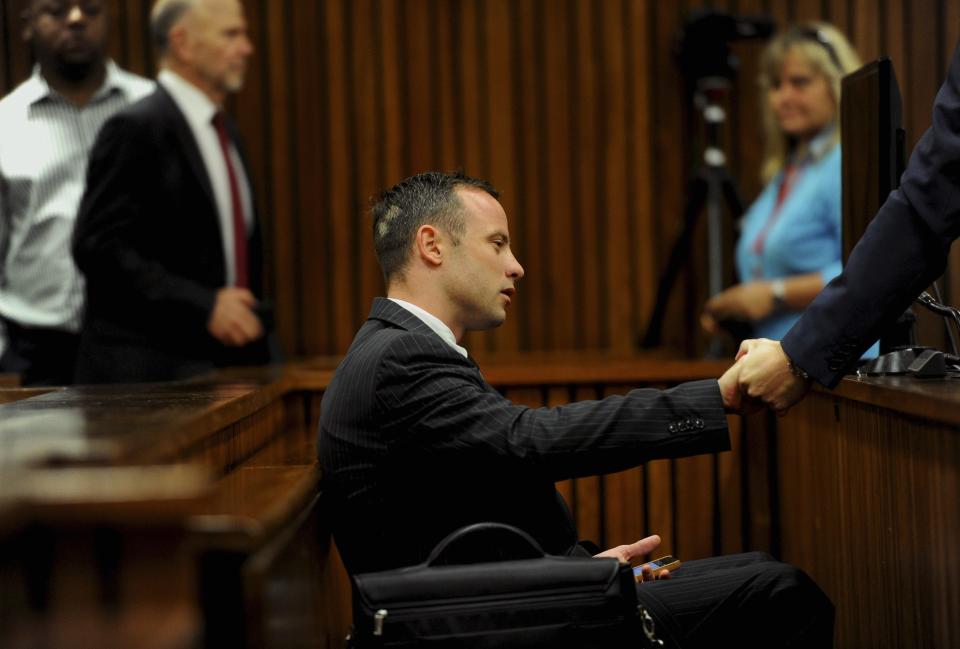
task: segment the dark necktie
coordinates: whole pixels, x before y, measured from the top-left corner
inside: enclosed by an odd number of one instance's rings
[[[213,117],[212,122],[217,132],[224,158],[229,179],[232,211],[235,268],[236,274],[235,286],[247,288],[249,286],[248,273],[246,224],[244,216],[243,205],[238,180],[230,153],[230,145],[225,126],[225,114],[219,110]]]

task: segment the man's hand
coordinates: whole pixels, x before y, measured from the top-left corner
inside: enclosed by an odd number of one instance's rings
[[[618,546],[595,555],[595,558],[610,557],[618,559],[622,563],[630,563],[633,559],[638,558],[650,553],[660,545],[661,539],[658,535],[653,535],[639,540],[632,544]],[[642,580],[647,581],[669,577],[669,571],[665,570],[655,576],[652,570],[645,568],[642,571]]]
[[[784,415],[790,408],[804,397],[809,387],[809,381],[794,374],[789,367],[789,360],[779,341],[764,339],[744,340],[741,345],[736,358],[740,368],[738,381],[741,393],[751,398],[760,400],[775,410],[778,415]]]
[[[256,299],[250,291],[244,288],[227,287],[218,290],[213,310],[207,324],[208,331],[218,340],[226,346],[243,346],[261,337],[264,333],[262,325],[253,310],[257,303]]]
[[[740,376],[742,369],[742,362],[738,359],[718,380],[724,407],[727,413],[742,414],[748,414],[762,409],[763,405],[759,400],[751,398],[741,391]]]

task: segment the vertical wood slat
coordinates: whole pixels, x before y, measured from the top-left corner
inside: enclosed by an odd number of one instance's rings
[[[520,298],[517,302],[516,317],[521,320],[521,340],[528,349],[549,348],[549,341],[540,334],[539,324],[548,318],[548,297],[544,290],[546,283],[544,244],[541,239],[543,231],[548,227],[547,212],[542,209],[541,190],[544,185],[544,170],[539,149],[541,116],[544,101],[540,86],[544,74],[537,46],[542,37],[537,27],[538,23],[537,4],[532,1],[513,3],[514,19],[518,27],[511,37],[519,52],[517,112],[521,119],[516,136],[518,141],[517,198],[520,213],[517,220],[519,258],[527,273],[521,285]]]
[[[401,35],[407,58],[407,67],[403,70],[405,86],[399,89],[405,99],[404,116],[411,135],[407,152],[406,175],[430,170],[433,157],[431,138],[425,135],[431,133],[431,123],[434,118],[430,98],[436,93],[454,96],[455,82],[451,78],[445,85],[445,90],[441,91],[438,85],[431,86],[431,71],[437,67],[432,62],[437,59],[438,53],[432,50],[435,45],[432,34],[428,29],[431,23],[430,5],[425,2],[401,2],[399,6],[404,13],[405,24]],[[442,80],[433,78],[435,84]]]
[[[599,32],[597,4],[588,0],[574,2],[571,18],[578,27],[572,45],[575,71],[571,74],[571,95],[576,100],[572,102],[571,139],[574,152],[573,161],[573,182],[570,188],[571,202],[575,209],[573,223],[576,241],[572,248],[570,261],[577,267],[577,288],[583,293],[579,304],[581,319],[576,335],[578,344],[585,347],[602,348],[602,327],[601,298],[604,283],[599,264],[593,263],[593,259],[602,259],[602,226],[606,221],[605,216],[596,204],[601,191],[602,168],[598,158],[600,153],[593,143],[603,138],[603,125],[607,120],[604,102],[604,79],[597,79],[599,67],[595,37]]]
[[[658,188],[655,196],[653,213],[657,216],[659,249],[645,250],[658,260],[657,275],[663,272],[668,253],[681,233],[687,179],[686,158],[683,141],[679,136],[687,126],[684,88],[672,53],[673,38],[681,26],[681,10],[671,3],[656,3],[651,6],[656,44],[651,56],[655,81],[650,85],[657,89],[654,96],[651,139],[654,143],[653,186]],[[679,323],[687,321],[691,309],[699,310],[702,300],[689,299],[691,273],[684,269],[679,275],[669,300],[664,323]],[[692,348],[690,328],[665,325],[662,329],[662,341],[665,346],[686,351]],[[702,234],[705,230],[701,227],[694,238],[694,249],[702,248]],[[647,290],[656,291],[655,286]]]
[[[605,226],[605,239],[601,258],[605,260],[605,283],[604,300],[606,328],[603,346],[621,351],[632,350],[636,336],[630,321],[630,284],[629,265],[623,261],[630,258],[627,201],[623,199],[630,193],[625,169],[627,162],[625,134],[626,112],[624,49],[623,33],[620,28],[624,20],[623,5],[617,2],[604,2],[600,8],[600,24],[603,37],[600,50],[603,74],[601,82],[606,91],[604,95],[604,117],[602,130],[605,155],[601,156],[603,171],[603,182],[599,189],[598,214],[607,217],[600,220]],[[588,258],[584,263],[592,263]]]
[[[153,45],[151,41],[149,27],[149,13],[143,10],[143,0],[122,0],[125,17],[125,38],[126,66],[132,71],[145,76],[154,76],[156,72],[156,65],[153,54]],[[248,12],[252,3],[246,4]]]
[[[853,12],[854,17],[852,31],[853,43],[864,61],[874,60],[880,56],[880,27],[878,19],[878,14],[874,9],[876,5],[875,0],[855,0],[855,6]]]
[[[652,139],[649,135],[653,127],[651,109],[655,95],[649,56],[642,45],[651,33],[647,3],[629,2],[627,6],[628,15],[623,27],[629,36],[624,39],[627,43],[628,125],[628,182],[630,189],[627,195],[630,222],[634,225],[631,243],[632,274],[633,278],[631,300],[634,304],[633,325],[639,336],[650,315],[655,301],[654,291],[658,281],[655,255],[651,253],[650,242],[655,241],[657,215],[654,210]]]
[[[274,81],[278,92],[292,92],[294,102],[291,110],[293,127],[286,130],[271,130],[274,147],[291,150],[290,165],[285,167],[291,182],[285,183],[283,169],[274,172],[274,219],[290,227],[295,236],[277,238],[274,250],[277,259],[288,259],[288,263],[277,264],[276,302],[288,304],[287,320],[278,326],[279,335],[296,336],[295,342],[287,347],[300,355],[317,348],[317,337],[328,345],[332,329],[328,306],[331,300],[331,287],[326,273],[313,272],[311,261],[319,252],[324,257],[330,257],[332,215],[327,205],[330,168],[326,138],[321,123],[331,118],[331,102],[335,100],[329,93],[329,51],[313,37],[325,20],[322,7],[314,3],[295,2],[286,2],[293,38],[283,39],[283,21],[278,26],[279,32],[274,32],[269,47],[281,61],[286,60],[285,51],[296,60],[314,58],[321,62],[311,73],[293,77],[294,88],[287,89],[283,80]],[[314,242],[311,250],[305,250],[296,244],[297,240]],[[310,300],[298,299],[301,295],[311,295]],[[284,226],[278,225],[275,230],[282,232]],[[281,121],[279,114],[274,120]]]
[[[792,6],[791,19],[792,22],[805,22],[818,21],[824,19],[820,0],[793,0]]]
[[[354,164],[357,170],[353,200],[354,246],[354,255],[358,263],[356,279],[353,283],[359,309],[364,309],[376,295],[383,295],[383,283],[379,272],[373,247],[372,229],[369,225],[367,208],[369,197],[375,195],[385,182],[380,173],[383,150],[382,122],[377,110],[355,111],[354,121],[356,125],[355,152],[368,152],[367,155],[355,155]],[[368,34],[376,35],[376,24],[381,22],[373,0],[357,0],[353,5],[353,16],[351,38],[352,80],[353,95],[350,102],[354,106],[367,106],[374,107],[378,105],[377,88],[382,82],[382,71],[379,66],[379,50],[382,46],[382,41],[374,36],[367,41]],[[365,47],[356,47],[366,40]],[[354,317],[354,327],[358,323]]]
[[[509,182],[509,188],[500,199],[512,226],[516,225],[520,203],[517,194],[522,191],[516,181],[516,162],[513,144],[516,127],[514,111],[507,108],[516,105],[514,74],[513,45],[510,38],[510,0],[489,0],[485,4],[482,47],[487,59],[486,78],[482,80],[484,111],[487,116],[488,143],[485,164],[487,168],[484,173],[496,183]],[[512,351],[519,349],[520,325],[513,312],[504,324],[495,330],[489,343],[489,349]],[[511,233],[516,240],[517,230],[513,227]],[[510,244],[516,254],[515,241]]]
[[[295,147],[291,141],[291,118],[296,122],[296,132],[309,136],[312,130],[310,121],[303,119],[305,98],[315,101],[309,92],[314,86],[305,86],[294,94],[289,77],[282,65],[291,52],[304,53],[302,49],[311,42],[307,29],[314,23],[297,11],[307,8],[294,3],[269,3],[266,15],[249,14],[250,22],[260,28],[266,42],[255,45],[264,53],[259,55],[268,62],[265,70],[259,70],[260,75],[267,77],[260,83],[268,97],[295,96],[290,104],[264,104],[261,97],[260,111],[264,116],[264,126],[271,134],[269,149],[260,138],[253,138],[247,146],[258,147],[251,153],[259,168],[260,198],[264,224],[272,229],[273,254],[288,263],[270,265],[274,279],[274,300],[279,305],[291,305],[288,309],[279,310],[276,319],[278,335],[288,343],[290,350],[302,350],[301,324],[305,315],[295,295],[303,288],[299,281],[298,252],[293,244],[295,238],[287,235],[298,231],[297,224],[296,193],[299,187],[310,187],[298,178],[292,178],[304,167],[311,166],[313,149]],[[296,26],[291,38],[282,38],[289,20]],[[255,127],[246,121],[240,121],[246,133]],[[252,23],[259,17],[260,24]],[[267,159],[271,163],[267,172]]]
[[[431,60],[435,61],[438,87],[448,89],[442,92],[434,92],[430,102],[432,118],[439,130],[432,139],[432,152],[433,166],[445,170],[451,170],[463,165],[460,130],[461,131],[460,107],[463,101],[460,82],[457,68],[459,48],[457,44],[460,27],[454,3],[434,3],[428,27],[432,46]],[[425,160],[423,168],[411,169],[414,173],[430,170],[430,163]],[[478,170],[466,170],[478,174]]]
[[[3,92],[11,90],[29,76],[33,62],[28,46],[22,40],[22,33],[23,23],[15,2],[7,1],[6,6],[6,32],[3,36],[6,42],[5,48],[0,48],[0,52],[5,49],[10,55],[8,66],[9,75],[7,80],[8,85]]]
[[[331,292],[334,317],[332,322],[333,332],[332,341],[337,350],[345,350],[354,332],[352,319],[355,314],[354,297],[356,293],[353,282],[343,276],[351,277],[353,267],[352,238],[355,226],[352,222],[354,213],[350,190],[353,180],[352,152],[355,148],[349,137],[349,121],[354,113],[348,99],[348,55],[343,37],[348,31],[347,16],[349,3],[324,3],[323,40],[327,47],[327,78],[329,98],[329,129],[328,146],[325,154],[329,162],[329,181],[326,203],[331,222],[331,257],[323,264],[329,269],[337,269]]]
[[[570,230],[573,220],[569,209],[570,199],[572,152],[567,144],[570,134],[570,83],[566,73],[572,65],[569,38],[568,4],[546,3],[541,14],[546,35],[542,40],[545,65],[544,91],[545,107],[541,116],[544,126],[544,141],[546,183],[542,187],[541,205],[546,208],[544,228],[540,237],[549,256],[543,266],[529,272],[547,273],[545,298],[550,305],[549,316],[553,325],[542,333],[552,347],[563,349],[574,348],[575,324],[579,319],[574,303],[573,288],[575,284],[570,251]]]

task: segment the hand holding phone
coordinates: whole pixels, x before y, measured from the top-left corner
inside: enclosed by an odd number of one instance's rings
[[[681,561],[670,555],[668,555],[633,567],[634,576],[636,582],[641,582],[645,580],[644,572],[648,570],[648,574],[652,573],[654,579],[658,579],[663,571],[673,571],[681,565]]]

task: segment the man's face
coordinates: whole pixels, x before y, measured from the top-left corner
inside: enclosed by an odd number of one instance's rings
[[[24,13],[25,20],[24,39],[31,44],[38,61],[43,65],[53,65],[67,78],[82,79],[103,61],[107,39],[106,19],[102,0],[32,0]]]
[[[480,189],[459,187],[456,192],[464,208],[466,231],[459,245],[450,248],[445,275],[446,293],[453,307],[455,323],[465,331],[490,329],[504,322],[507,309],[516,291],[516,284],[525,271],[512,253],[506,214],[498,201]]]
[[[248,36],[243,7],[238,0],[201,0],[185,19],[184,26],[186,30],[185,55],[187,62],[209,87],[224,94],[238,92],[243,86],[248,58],[254,50]]]

